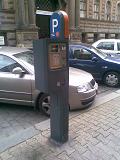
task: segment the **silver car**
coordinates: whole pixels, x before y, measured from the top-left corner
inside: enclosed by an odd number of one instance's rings
[[[12,47],[1,47],[0,50],[0,102],[10,103],[15,104],[31,106],[31,105],[35,107],[36,108],[38,108],[47,115],[51,114],[50,113],[50,96],[45,93],[41,93],[39,90],[35,89],[35,82],[33,60],[34,56],[32,51],[24,48]],[[98,89],[98,86],[94,79],[92,75],[84,71],[77,69],[73,68],[69,68],[69,99],[70,109],[79,109],[87,107],[91,105],[94,100],[95,97]]]

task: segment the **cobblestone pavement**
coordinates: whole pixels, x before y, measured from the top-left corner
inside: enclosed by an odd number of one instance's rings
[[[20,106],[16,105],[9,105],[0,103],[0,140],[7,137],[12,135],[18,133],[18,132],[35,125],[36,123],[40,123],[42,121],[46,120],[47,118],[39,112],[35,112],[33,108],[33,107]]]
[[[0,154],[0,160],[120,160],[120,96],[118,97],[113,99],[101,105],[83,111],[76,114],[76,116],[70,116],[69,127],[69,141],[66,143],[62,145],[53,143],[49,140],[50,135],[50,131],[49,127],[47,128],[42,128],[38,125],[35,125],[36,129],[40,131],[40,133],[29,139],[5,151]]]
[[[16,105],[12,105],[2,104],[0,102],[0,141],[4,138],[8,138],[8,136],[10,136],[28,128],[33,126],[37,123],[39,123],[47,119],[47,117],[46,117],[39,112],[35,112],[32,107],[20,106]],[[106,94],[114,91],[118,89],[114,88],[111,88],[104,86],[101,84],[99,87],[98,97],[99,96],[103,94]]]

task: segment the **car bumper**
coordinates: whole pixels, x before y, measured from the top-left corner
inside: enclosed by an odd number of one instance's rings
[[[97,82],[95,86],[95,87],[87,92],[77,92],[77,88],[75,89],[74,87],[74,89],[71,93],[70,91],[69,98],[70,110],[78,109],[82,109],[87,107],[91,105],[93,102],[95,98],[98,91],[98,87]]]

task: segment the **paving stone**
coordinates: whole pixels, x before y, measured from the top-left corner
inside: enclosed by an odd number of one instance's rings
[[[0,160],[120,160],[120,128],[119,124],[120,120],[120,106],[119,108],[120,102],[118,102],[120,98],[120,97],[119,97],[108,103],[108,102],[103,105],[96,108],[90,109],[82,112],[82,114],[80,113],[73,114],[70,118],[70,133],[69,131],[70,136],[69,141],[63,145],[54,143],[49,139],[50,135],[50,129],[45,128],[45,130],[40,129],[40,126],[38,125],[39,129],[38,130],[39,132],[33,137],[11,148],[0,154]],[[15,114],[12,116],[16,116]],[[36,128],[37,130],[37,125]]]
[[[98,139],[94,138],[92,138],[90,142],[94,145],[98,144],[100,141]]]
[[[85,157],[89,160],[97,160],[99,159],[95,156],[97,155],[95,155],[90,151],[89,150],[87,151],[81,155]]]
[[[94,132],[93,132],[91,136],[94,138],[95,138],[101,134],[97,131],[96,131]]]
[[[96,159],[101,160],[99,159],[104,160],[111,160],[111,156],[106,153],[103,149],[97,147],[99,146],[95,145],[95,146],[91,144],[88,144],[87,149],[88,147],[88,151],[89,149],[96,157]]]
[[[96,138],[98,141],[103,143],[104,144],[105,144],[109,143],[110,140],[106,138],[101,134],[99,134]]]
[[[61,160],[57,157],[53,156],[50,155],[46,157],[45,156],[43,160]],[[39,159],[37,160],[41,160],[43,159]]]
[[[35,124],[47,119],[49,119],[38,112],[36,115],[36,112],[32,109],[34,108],[23,106],[12,105],[4,104],[0,104],[0,141],[4,138],[8,137],[9,136],[13,136],[11,135],[16,134],[22,130],[27,129],[25,128],[31,127]]]
[[[81,144],[76,144],[74,147],[77,152],[81,155],[85,152],[87,151],[87,147],[86,146],[82,147],[84,146],[81,146]]]
[[[118,160],[120,159],[120,154],[114,150],[111,146],[107,145],[107,146],[101,143],[97,144],[97,147],[100,147],[98,148],[103,149],[106,153],[107,154],[111,156],[113,156]]]
[[[18,157],[12,157],[8,159],[6,160],[19,160]]]
[[[78,151],[73,152],[70,156],[71,159],[72,157],[72,160],[89,160],[87,158],[82,156],[83,155],[80,155]]]
[[[101,128],[97,131],[104,136],[104,138],[108,137],[110,134],[111,133],[107,130],[106,132],[103,128]]]
[[[76,150],[74,148],[69,146],[67,142],[66,144],[62,146],[62,148],[65,152],[66,150],[67,155],[73,154],[72,153]]]
[[[66,152],[65,151],[61,153],[57,156],[57,157],[62,160],[69,160],[70,159]]]
[[[89,141],[85,140],[86,139],[81,136],[77,137],[76,139],[81,145],[82,146],[86,145],[88,142]]]
[[[6,152],[1,153],[1,156],[0,154],[1,159],[8,160],[6,159],[13,158],[13,156],[8,152],[10,151],[6,151]]]
[[[106,124],[105,126],[105,124],[101,124],[101,128],[105,131],[109,130],[111,127],[110,126]]]

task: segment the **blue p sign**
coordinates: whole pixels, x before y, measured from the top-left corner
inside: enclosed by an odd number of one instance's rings
[[[50,38],[53,39],[59,39],[64,40],[62,39],[68,38],[69,34],[69,29],[68,16],[66,12],[62,11],[58,11],[54,12],[51,16],[50,21]]]
[[[55,33],[55,30],[58,26],[58,20],[56,19],[52,19],[52,32]]]
[[[61,18],[59,14],[56,12],[52,14],[50,20],[50,38],[52,39],[56,39],[57,38],[58,39],[60,35],[61,24],[60,26],[61,22],[61,19],[59,18]]]

